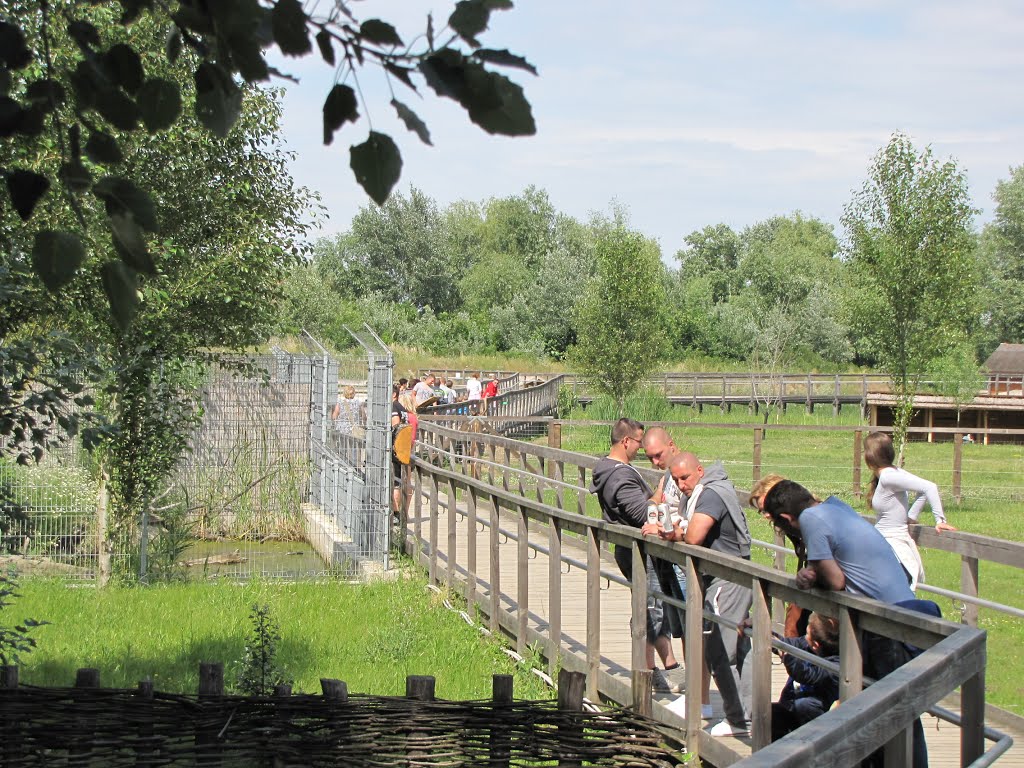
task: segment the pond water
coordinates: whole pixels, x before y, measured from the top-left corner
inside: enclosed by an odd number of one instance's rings
[[[301,579],[313,577],[327,573],[325,563],[308,542],[302,541],[200,540],[194,543],[183,555],[181,561],[190,579],[238,578],[243,579],[257,577]]]

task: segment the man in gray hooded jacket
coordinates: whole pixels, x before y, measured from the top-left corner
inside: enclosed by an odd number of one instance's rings
[[[667,538],[715,550],[722,553],[746,559],[750,558],[751,538],[744,513],[733,485],[719,461],[705,469],[694,453],[684,452],[672,458],[669,463],[669,469],[677,486],[684,496],[686,525],[663,535]],[[704,648],[706,661],[723,700],[726,719],[709,729],[712,735],[749,735],[751,702],[751,683],[749,674],[744,675],[744,662],[750,649],[750,639],[713,621],[705,636]],[[747,618],[752,602],[751,588],[706,574],[704,578],[705,594],[704,608],[737,625]]]

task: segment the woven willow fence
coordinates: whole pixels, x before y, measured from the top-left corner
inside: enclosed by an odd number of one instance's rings
[[[285,685],[272,697],[248,697],[202,694],[191,696],[156,693],[144,683],[137,691],[80,686],[72,688],[0,687],[0,764],[12,767],[49,765],[112,766],[341,766],[387,768],[394,766],[605,766],[666,767],[680,764],[684,756],[668,748],[653,722],[622,709],[583,711],[583,675],[565,672],[560,677],[559,701],[513,701],[510,676],[496,675],[494,700],[457,702],[433,700],[433,677],[409,677],[406,698],[348,695],[343,682],[323,680],[323,695],[292,695]]]

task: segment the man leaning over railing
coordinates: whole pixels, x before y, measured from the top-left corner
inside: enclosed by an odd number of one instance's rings
[[[808,565],[797,573],[796,582],[800,589],[818,588],[845,591],[902,607],[939,616],[938,607],[930,601],[916,600],[909,584],[908,575],[886,539],[867,521],[848,505],[833,495],[821,503],[804,487],[792,481],[782,480],[765,495],[763,511],[780,531],[791,537],[803,538]],[[912,658],[917,651],[901,642],[869,633],[864,634],[864,673],[877,680]],[[916,719],[913,726],[913,768],[928,768],[927,748],[920,719]],[[868,765],[881,765],[880,755],[874,755]]]
[[[669,461],[669,470],[686,501],[685,515],[675,528],[667,531],[658,526],[643,526],[644,535],[656,534],[668,539],[706,547],[725,554],[750,559],[751,538],[744,513],[738,502],[735,490],[721,463],[717,462],[705,469],[695,454],[685,451]],[[712,621],[703,638],[705,659],[723,700],[726,718],[709,729],[712,736],[749,735],[752,691],[750,670],[743,667],[750,650],[750,640],[729,628],[723,629],[719,623]],[[752,602],[752,591],[749,587],[707,574],[704,580],[704,610],[712,612],[735,625],[739,625],[747,618]]]

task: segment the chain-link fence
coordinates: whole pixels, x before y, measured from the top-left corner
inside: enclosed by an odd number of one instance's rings
[[[138,537],[130,552],[114,552],[115,573],[136,572],[142,580],[192,578],[305,578],[334,573],[349,577],[387,569],[390,510],[390,420],[391,354],[368,328],[356,335],[361,345],[345,357],[335,358],[307,334],[303,351],[291,353],[276,349],[266,356],[233,359],[208,367],[199,383],[198,400],[201,416],[176,472],[138,520]],[[0,567],[14,567],[19,573],[91,580],[99,574],[102,537],[97,513],[103,495],[91,457],[71,439],[31,468],[0,463]],[[352,419],[342,418],[339,392],[359,388],[358,406]]]

